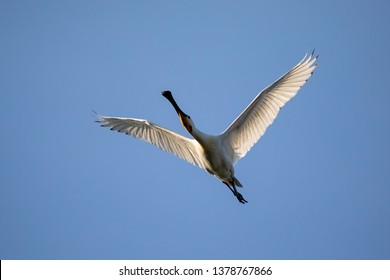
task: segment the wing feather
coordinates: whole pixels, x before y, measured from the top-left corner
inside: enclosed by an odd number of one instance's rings
[[[130,118],[110,117],[97,115],[97,120],[101,125],[103,127],[107,127],[111,129],[131,136],[138,139],[148,142],[165,151],[173,154],[186,161],[203,169],[205,169],[204,165],[201,159],[200,152],[201,147],[194,139],[190,139],[164,128],[146,120]]]
[[[308,80],[317,66],[317,64],[313,64],[319,56],[314,57],[314,51],[308,56],[306,55],[299,63],[275,82],[259,93],[249,105],[233,122],[221,135],[233,150],[233,157],[231,160],[235,163],[245,155],[260,138],[265,132],[269,125],[271,125],[280,110],[299,90]]]

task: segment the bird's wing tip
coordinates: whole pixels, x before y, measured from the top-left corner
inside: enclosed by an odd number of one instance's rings
[[[314,55],[316,50],[316,48],[315,48],[311,51],[307,51],[305,55],[303,60],[305,60],[307,57],[307,60],[310,60],[314,58],[314,60],[318,58],[319,56],[320,55],[315,56],[315,58]]]
[[[103,116],[99,114],[94,110],[93,109],[91,110],[94,114],[95,119],[96,117],[95,122],[100,123],[104,122],[104,116]]]

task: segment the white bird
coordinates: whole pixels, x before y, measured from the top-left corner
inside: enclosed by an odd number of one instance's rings
[[[150,143],[165,151],[169,152],[188,162],[205,170],[219,179],[227,186],[242,204],[247,202],[241,194],[237,191],[236,187],[243,187],[234,174],[234,164],[245,155],[260,138],[276,117],[279,111],[299,90],[307,81],[313,73],[318,64],[314,64],[318,56],[314,57],[314,50],[309,56],[305,55],[302,61],[272,84],[259,93],[249,105],[233,122],[224,132],[216,136],[206,134],[199,130],[192,119],[179,108],[170,91],[163,91],[162,95],[167,98],[175,109],[184,128],[192,135],[194,139],[188,138],[171,131],[146,120],[140,119],[102,116],[97,115],[98,121],[102,127],[109,127],[113,130],[132,136]]]

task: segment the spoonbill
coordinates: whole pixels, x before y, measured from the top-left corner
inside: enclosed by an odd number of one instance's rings
[[[292,98],[307,81],[313,73],[318,64],[314,64],[319,55],[314,57],[314,50],[310,55],[306,55],[298,64],[258,94],[246,108],[231,124],[224,132],[216,136],[207,134],[199,130],[190,116],[183,112],[176,102],[170,91],[163,91],[162,95],[169,101],[176,111],[182,125],[194,138],[188,138],[143,119],[102,116],[97,114],[97,120],[101,125],[150,143],[165,151],[169,152],[190,163],[203,169],[220,180],[226,185],[242,205],[248,202],[236,188],[243,186],[235,176],[234,165],[239,160],[244,157],[265,132],[267,128],[273,121],[282,107]]]

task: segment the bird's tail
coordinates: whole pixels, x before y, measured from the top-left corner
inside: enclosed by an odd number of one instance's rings
[[[242,188],[243,186],[236,177],[233,177],[234,182],[235,186],[240,187]]]

